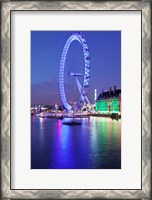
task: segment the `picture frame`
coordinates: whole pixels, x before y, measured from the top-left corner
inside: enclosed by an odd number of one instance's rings
[[[151,45],[151,5],[151,1],[114,1],[116,2],[108,1],[100,1],[96,2],[92,1],[87,2],[85,1],[44,1],[46,2],[38,1],[1,1],[1,42],[2,46],[1,61],[1,80],[2,92],[1,97],[2,97],[1,120],[1,196],[2,199],[39,199],[43,198],[48,199],[63,199],[68,198],[72,199],[77,198],[86,199],[90,198],[95,199],[131,199],[150,199],[151,197],[151,147],[151,111],[150,107],[151,103]],[[120,189],[102,189],[94,190],[86,189],[82,190],[78,189],[68,189],[64,190],[58,189],[45,189],[41,190],[35,189],[30,190],[26,189],[11,189],[11,183],[12,179],[11,172],[11,160],[14,159],[11,155],[11,144],[13,140],[12,133],[11,133],[13,122],[11,115],[12,106],[11,103],[11,94],[14,92],[11,88],[12,75],[11,62],[11,53],[12,49],[11,44],[11,24],[11,12],[20,11],[18,10],[29,11],[39,10],[37,11],[56,10],[60,11],[63,10],[90,10],[101,11],[105,10],[110,11],[119,10],[124,11],[128,10],[141,11],[142,21],[142,28],[141,32],[142,38],[142,55],[141,59],[142,65],[142,114],[142,163],[141,167],[142,171],[141,189],[136,190],[132,189]]]

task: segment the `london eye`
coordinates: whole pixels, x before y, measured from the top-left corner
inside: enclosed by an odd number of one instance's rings
[[[89,100],[87,96],[87,90],[89,86],[90,74],[90,61],[91,59],[87,42],[83,33],[79,31],[76,31],[72,33],[72,34],[67,40],[65,44],[63,49],[61,58],[60,62],[59,71],[59,87],[61,99],[63,104],[68,111],[72,110],[72,105],[70,105],[66,95],[65,84],[65,79],[64,81],[65,73],[65,64],[68,51],[70,46],[73,41],[78,41],[82,48],[83,52],[84,68],[83,73],[72,71],[71,70],[68,74],[69,76],[74,78],[77,86],[78,92],[79,90],[80,100],[81,104],[90,104]],[[81,84],[80,80],[80,76],[83,80]]]

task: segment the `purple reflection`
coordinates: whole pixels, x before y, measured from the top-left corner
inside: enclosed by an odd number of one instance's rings
[[[121,169],[121,120],[117,121],[106,118],[89,117],[91,119],[80,119],[82,123],[80,126],[70,126],[62,124],[62,120],[52,119],[38,118],[32,119],[31,128],[31,168],[34,169]]]

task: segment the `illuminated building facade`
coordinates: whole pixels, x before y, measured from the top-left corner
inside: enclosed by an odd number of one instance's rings
[[[111,113],[121,114],[121,89],[116,89],[116,86],[114,86],[113,91],[111,87],[110,86],[109,91],[104,91],[106,92],[102,91],[102,92],[98,97],[96,100],[96,111],[102,114],[113,114]]]

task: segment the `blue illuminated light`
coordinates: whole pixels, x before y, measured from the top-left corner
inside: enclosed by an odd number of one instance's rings
[[[67,102],[65,94],[64,85],[64,71],[66,56],[69,48],[71,44],[74,40],[77,40],[81,45],[83,49],[84,59],[85,66],[85,70],[83,84],[83,88],[85,88],[89,86],[90,72],[90,61],[91,57],[89,55],[89,49],[86,41],[84,36],[82,32],[78,31],[74,31],[71,36],[70,36],[66,42],[64,47],[62,53],[60,64],[59,73],[59,81],[60,93],[61,99],[63,103],[66,108],[66,109],[71,110],[72,108]],[[86,93],[82,95],[85,96],[86,96]]]

